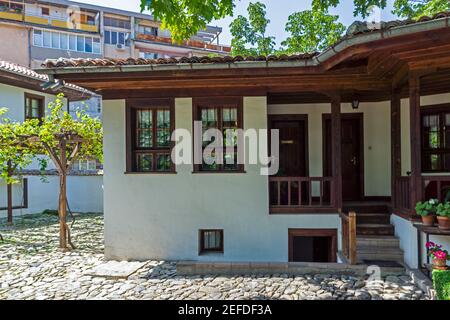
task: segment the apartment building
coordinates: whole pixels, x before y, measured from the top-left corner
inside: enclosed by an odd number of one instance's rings
[[[208,27],[186,41],[179,44],[172,43],[170,32],[160,28],[160,22],[154,21],[151,15],[138,13],[63,0],[48,0],[44,1],[28,0],[0,0],[0,31],[2,35],[2,45],[0,49],[0,58],[33,68],[39,67],[45,59],[62,57],[68,58],[163,58],[187,56],[224,55],[230,52],[230,47],[220,45],[219,38],[222,29],[218,27]]]

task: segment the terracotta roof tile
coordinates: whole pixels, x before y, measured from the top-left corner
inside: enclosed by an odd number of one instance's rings
[[[26,77],[35,80],[40,81],[44,83],[49,81],[48,75],[38,73],[31,69],[20,65],[3,60],[0,60],[0,73],[3,72],[14,74],[20,77]],[[83,93],[89,93],[90,96],[92,93],[85,89],[70,83],[65,83],[64,86],[68,89]]]

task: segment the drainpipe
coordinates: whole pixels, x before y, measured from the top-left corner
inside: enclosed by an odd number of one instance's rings
[[[32,29],[30,28],[29,27],[27,31],[28,35],[28,45],[27,43],[28,47],[28,67],[31,68],[32,53],[31,52],[31,33]]]

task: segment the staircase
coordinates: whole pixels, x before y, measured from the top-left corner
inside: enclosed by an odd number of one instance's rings
[[[356,250],[358,263],[368,264],[372,264],[389,267],[393,267],[403,265],[403,252],[399,246],[399,241],[395,236],[395,228],[390,222],[390,213],[388,205],[372,204],[361,204],[363,205],[344,206],[344,212],[355,211],[357,215],[356,222]]]

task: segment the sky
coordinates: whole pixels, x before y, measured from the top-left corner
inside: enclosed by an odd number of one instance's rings
[[[267,34],[275,37],[278,44],[286,38],[287,34],[284,29],[289,15],[296,12],[310,9],[311,0],[259,0],[266,5],[267,15],[271,22],[267,30]],[[137,12],[140,12],[140,0],[75,0],[78,2],[86,3],[120,9]],[[332,14],[339,15],[341,22],[348,27],[354,20],[362,20],[362,17],[353,17],[353,1],[349,0],[341,0],[342,4],[337,8],[330,10]],[[221,44],[231,44],[231,36],[229,32],[228,27],[233,18],[228,17],[224,19],[213,21],[210,25],[223,27],[223,31],[220,37]],[[247,16],[247,7],[250,2],[256,2],[257,0],[237,0],[234,12],[234,17],[241,15]],[[388,0],[389,6],[379,14],[381,20],[388,21],[397,18],[391,13],[393,0]]]

